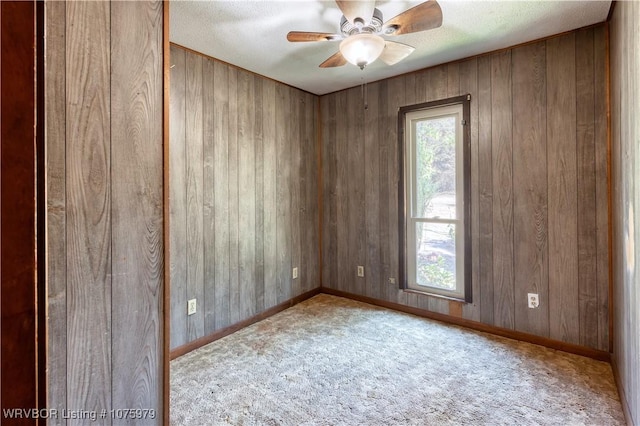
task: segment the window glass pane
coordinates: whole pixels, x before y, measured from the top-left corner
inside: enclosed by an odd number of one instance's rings
[[[415,132],[416,153],[415,162],[415,190],[414,217],[456,219],[456,128],[456,120],[454,116],[447,116],[417,121]]]
[[[456,250],[455,241],[456,225],[451,223],[434,223],[416,222],[416,278],[418,286],[433,287],[446,290],[456,291]]]

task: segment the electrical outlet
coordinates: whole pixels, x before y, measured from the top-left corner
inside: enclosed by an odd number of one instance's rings
[[[188,315],[192,315],[196,313],[196,299],[192,299],[188,300]]]
[[[292,275],[293,279],[297,279],[298,277],[298,268],[296,267],[294,267],[292,273]]]
[[[357,276],[360,277],[364,277],[364,267],[362,266],[357,266]]]
[[[528,293],[528,307],[531,308],[537,308],[539,305],[539,297],[537,293]]]
[[[389,283],[392,284],[396,284],[396,281],[394,277],[390,277],[389,279]]]

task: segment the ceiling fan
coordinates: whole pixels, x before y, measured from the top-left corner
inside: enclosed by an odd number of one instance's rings
[[[405,58],[416,49],[412,46],[384,39],[382,36],[394,36],[433,29],[442,26],[442,11],[436,0],[429,0],[403,12],[384,23],[382,12],[375,7],[375,0],[336,0],[337,5],[343,13],[340,24],[340,34],[292,31],[287,34],[287,41],[294,42],[332,41],[342,40],[338,52],[330,57],[319,66],[323,68],[343,66],[348,62],[354,64],[362,69],[379,58],[388,65],[393,65]]]

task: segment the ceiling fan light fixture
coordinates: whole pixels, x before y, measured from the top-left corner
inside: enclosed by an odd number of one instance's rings
[[[367,65],[375,61],[380,56],[383,51],[385,46],[385,42],[383,38],[377,35],[366,33],[361,33],[352,35],[343,40],[340,45],[340,52],[347,61],[363,69]]]

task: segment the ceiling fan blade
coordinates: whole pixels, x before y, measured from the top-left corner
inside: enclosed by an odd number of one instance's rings
[[[384,50],[383,51],[379,58],[388,65],[393,65],[397,63],[405,58],[412,53],[415,49],[414,47],[404,44],[391,41],[386,41]]]
[[[442,25],[442,12],[440,7],[436,0],[428,0],[392,18],[383,24],[383,32],[389,35],[398,35],[423,31],[439,27]]]
[[[287,40],[291,42],[305,42],[326,41],[339,40],[343,38],[340,34],[323,33],[315,32],[308,32],[292,31],[287,34]]]
[[[361,18],[363,21],[363,25],[369,24],[373,16],[375,5],[375,0],[336,0],[336,3],[345,17],[350,23],[355,24],[356,18]]]
[[[340,52],[337,52],[337,53],[333,55],[329,58],[319,65],[319,67],[324,68],[333,67],[337,67],[345,65],[348,62]]]

